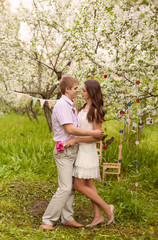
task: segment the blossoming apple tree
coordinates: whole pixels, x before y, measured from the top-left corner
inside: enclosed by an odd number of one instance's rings
[[[17,13],[8,13],[8,10],[2,12],[5,18],[1,19],[1,24],[5,23],[7,34],[4,29],[3,48],[1,51],[5,51],[5,59],[1,58],[0,63],[3,74],[1,81],[1,87],[3,84],[3,89],[10,89],[18,92],[25,93],[45,99],[54,99],[59,96],[58,83],[63,75],[72,75],[78,78],[82,84],[84,80],[92,78],[96,79],[101,83],[105,99],[105,108],[108,110],[110,118],[120,118],[119,114],[121,110],[127,113],[128,101],[132,104],[133,112],[130,113],[132,118],[136,118],[136,105],[138,101],[142,111],[142,117],[148,115],[157,116],[157,98],[158,94],[157,83],[158,78],[157,73],[157,17],[158,7],[155,1],[128,1],[122,0],[118,1],[114,0],[101,1],[87,0],[69,1],[53,0],[55,1],[33,0],[32,7],[28,9],[21,6]],[[45,114],[50,129],[51,131],[51,112],[48,106],[47,101],[43,106]],[[25,38],[20,34],[22,25],[25,25],[28,32]],[[135,82],[140,81],[139,87]],[[5,22],[4,19],[10,19]]]

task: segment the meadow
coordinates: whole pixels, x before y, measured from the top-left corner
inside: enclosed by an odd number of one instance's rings
[[[108,227],[104,224],[90,229],[85,228],[77,229],[62,226],[58,220],[55,231],[41,231],[39,227],[42,215],[44,212],[48,203],[55,192],[57,187],[57,172],[53,154],[54,143],[53,140],[53,133],[49,132],[45,119],[42,115],[39,118],[39,123],[30,121],[26,115],[9,114],[5,116],[0,116],[0,240],[32,240],[55,239],[69,239],[73,240],[80,239],[96,240],[107,239],[119,240],[124,239],[129,239],[133,240],[137,239],[146,240],[158,239],[158,202],[157,197],[158,177],[157,179],[158,167],[157,163],[158,155],[158,124],[146,125],[142,130],[138,152],[135,145],[136,133],[131,131],[124,137],[122,153],[121,178],[120,182],[117,181],[117,177],[108,175],[103,182],[95,182],[100,196],[108,203],[115,205],[117,211],[115,213],[115,222]],[[107,139],[113,136],[114,140],[103,153],[103,162],[118,162],[119,132],[119,121],[110,121],[103,124],[105,134],[108,134]],[[93,219],[93,212],[90,201],[85,197],[78,193],[76,193],[73,206],[76,220],[86,225]],[[139,184],[136,188],[136,182]],[[100,168],[102,174],[102,166]]]

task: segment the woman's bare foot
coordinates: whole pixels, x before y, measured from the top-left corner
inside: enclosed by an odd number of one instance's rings
[[[115,207],[113,205],[109,205],[110,207],[110,209],[111,215],[108,219],[107,225],[110,225],[114,220],[114,213]]]
[[[102,223],[104,223],[104,217],[102,216],[98,216],[100,217],[95,217],[92,222],[91,224],[86,225],[86,227],[92,227],[98,225]]]
[[[105,218],[101,215],[102,216],[94,217],[94,218],[92,222],[91,223],[92,225],[97,223],[99,221],[104,219]]]

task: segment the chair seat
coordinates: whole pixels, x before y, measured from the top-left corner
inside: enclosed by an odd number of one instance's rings
[[[110,168],[119,168],[120,164],[118,163],[103,163],[103,167]]]
[[[118,174],[118,172],[113,171],[109,172],[111,171],[106,171],[103,173],[108,174]]]

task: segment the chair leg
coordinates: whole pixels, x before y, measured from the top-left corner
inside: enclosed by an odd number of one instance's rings
[[[119,173],[117,177],[119,182],[120,182],[120,175]]]
[[[104,180],[104,170],[103,168],[102,177],[103,182]]]

